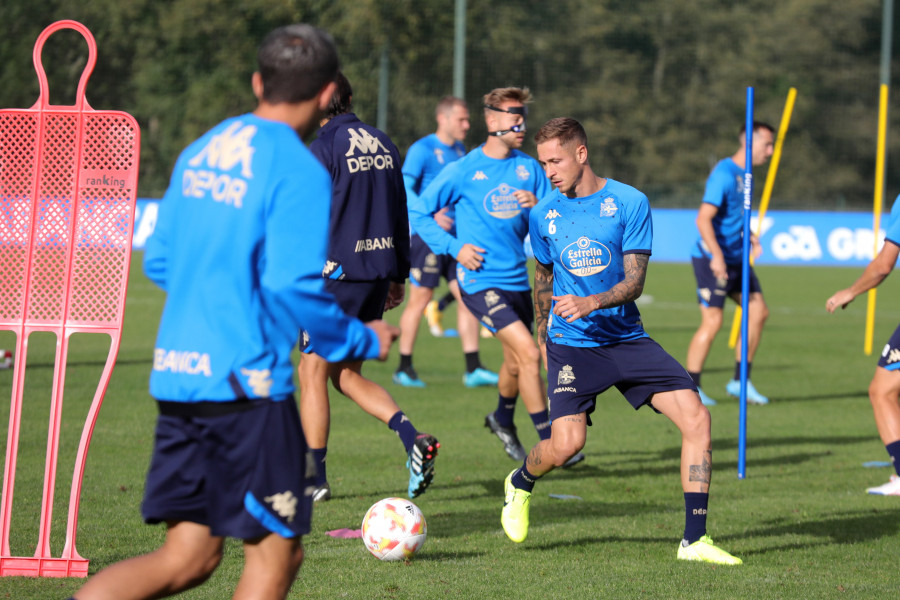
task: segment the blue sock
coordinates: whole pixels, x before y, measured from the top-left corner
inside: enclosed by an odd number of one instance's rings
[[[551,435],[551,430],[549,416],[547,409],[536,413],[529,413],[541,441],[549,439]]]
[[[706,524],[709,493],[688,493],[684,493],[685,511],[686,516],[685,521],[684,539],[690,544],[694,543],[706,534]]]
[[[327,481],[326,464],[327,447],[322,448],[310,448],[309,451],[316,468],[316,472],[314,481],[316,486],[324,485]]]
[[[501,395],[498,395],[498,403],[497,408],[494,413],[495,419],[500,426],[509,428],[513,426],[514,422],[513,418],[517,400],[517,396],[511,397],[505,397]]]
[[[406,449],[407,455],[411,450],[418,434],[419,433],[402,411],[398,411],[391,418],[388,423],[388,427],[396,433],[400,438]]]
[[[528,492],[532,492],[536,481],[541,477],[533,475],[527,470],[527,467],[524,463],[523,466],[515,471],[511,479],[512,485],[517,488]]]
[[[891,458],[893,465],[898,476],[900,476],[900,440],[886,445],[886,449]]]

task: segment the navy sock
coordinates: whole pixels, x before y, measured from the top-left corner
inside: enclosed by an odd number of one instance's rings
[[[741,365],[740,361],[736,361],[735,364],[734,379],[740,381],[741,376],[740,365]],[[748,361],[747,366],[747,379],[749,382],[752,367],[752,363]]]
[[[315,481],[316,486],[324,485],[327,481],[326,462],[327,447],[321,448],[310,448],[309,451],[316,468]]]
[[[468,373],[470,373],[477,369],[481,367],[479,352],[477,351],[465,353],[466,371]]]
[[[391,418],[388,423],[388,427],[398,434],[408,454],[411,450],[418,434],[419,433],[402,411],[398,411]]]
[[[684,538],[690,544],[694,543],[706,534],[706,524],[709,493],[684,493],[685,511],[685,523]]]
[[[514,411],[516,406],[517,396],[511,397],[505,397],[501,395],[498,395],[498,403],[497,408],[494,413],[495,418],[498,424],[503,427],[512,427],[514,424]]]
[[[532,492],[536,481],[541,477],[533,475],[527,470],[527,467],[525,464],[514,472],[511,478],[511,482],[514,487],[528,492]]]
[[[412,370],[412,358],[411,354],[408,355],[400,353],[400,361],[397,372],[404,371],[408,373]]]
[[[448,305],[450,305],[455,299],[452,293],[448,292],[438,301],[438,311],[444,311]]]
[[[547,409],[534,413],[529,413],[541,441],[549,439],[551,435],[551,430],[549,416]]]
[[[886,445],[886,449],[891,458],[893,465],[898,476],[900,476],[900,440]]]
[[[701,373],[699,372],[692,372],[688,371],[688,374],[691,378],[695,386],[699,388],[700,386]],[[402,359],[402,354],[401,357]]]

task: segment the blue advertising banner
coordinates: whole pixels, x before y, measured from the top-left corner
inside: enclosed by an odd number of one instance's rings
[[[760,237],[764,253],[757,259],[756,264],[824,266],[846,266],[861,267],[867,265],[874,255],[871,213],[852,212],[768,211],[763,221]],[[653,260],[664,262],[690,262],[692,248],[698,237],[695,222],[697,211],[692,209],[654,209],[652,213],[654,230],[653,247]],[[136,212],[133,245],[134,250],[143,249],[156,224],[158,200],[138,197]],[[883,213],[878,239],[880,248],[883,243],[889,213]],[[757,232],[757,218],[753,217],[751,228]],[[530,257],[530,244],[525,245]]]

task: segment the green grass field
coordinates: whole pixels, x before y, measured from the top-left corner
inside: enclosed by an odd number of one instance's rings
[[[306,560],[290,598],[414,599],[425,598],[798,598],[897,598],[900,594],[900,499],[865,495],[865,487],[887,482],[890,468],[863,468],[863,462],[888,460],[875,429],[866,393],[877,357],[863,355],[865,301],[862,297],[840,315],[827,315],[823,302],[835,289],[849,285],[861,271],[854,269],[760,267],[759,274],[772,312],[752,374],[756,387],[773,399],[768,407],[749,406],[747,477],[737,479],[738,403],[725,397],[723,388],[733,369],[733,351],[727,348],[727,330],[720,333],[704,374],[704,389],[721,403],[712,409],[714,470],[708,530],[719,544],[744,559],[744,566],[727,568],[674,560],[684,521],[678,472],[680,437],[668,420],[645,409],[635,413],[615,390],[600,397],[585,449],[587,460],[573,469],[551,473],[536,486],[529,538],[518,546],[507,540],[499,524],[503,479],[515,465],[483,426],[483,418],[496,404],[495,390],[465,388],[461,383],[463,361],[457,339],[433,338],[422,328],[415,358],[419,374],[429,385],[424,391],[401,389],[389,382],[397,359],[367,365],[365,373],[388,388],[419,429],[437,434],[442,444],[433,487],[416,501],[427,518],[429,537],[422,552],[409,563],[382,563],[370,556],[358,539],[332,539],[326,531],[357,527],[369,505],[384,497],[406,494],[403,446],[388,429],[341,396],[332,395],[333,422],[328,473],[336,498],[315,507],[313,532],[305,538]],[[138,253],[133,267],[122,347],[91,446],[82,496],[77,547],[93,572],[113,562],[154,549],[163,539],[163,527],[144,526],[138,514],[156,410],[146,391],[154,336],[164,296],[140,274]],[[54,338],[47,336],[32,339],[13,519],[12,554],[31,556],[36,541]],[[106,343],[100,336],[75,336],[70,356],[52,551],[61,553],[72,461],[80,428],[105,357]],[[641,309],[648,332],[681,361],[698,319],[689,265],[651,264]],[[0,578],[0,598],[59,600],[74,592],[80,579]],[[180,597],[188,599],[228,599],[242,565],[240,543],[229,543],[223,564],[207,584]],[[876,355],[900,319],[900,276],[880,288],[874,347]],[[521,405],[516,414],[523,443],[528,447],[538,439]],[[486,365],[496,369],[500,362],[499,342],[485,339],[481,354]],[[9,398],[11,371],[0,372],[0,392]],[[0,347],[13,347],[12,335],[1,334]],[[583,500],[556,500],[548,494],[576,495]],[[2,402],[0,421],[8,421],[8,403]]]

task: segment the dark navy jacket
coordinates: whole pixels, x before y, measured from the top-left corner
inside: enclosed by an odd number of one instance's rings
[[[312,142],[310,149],[330,173],[332,180],[332,195],[327,260],[323,270],[323,277],[353,281],[367,281],[385,278],[402,283],[409,275],[409,237],[406,195],[398,150],[385,133],[364,123],[353,112],[334,117],[319,130],[317,139]]]

